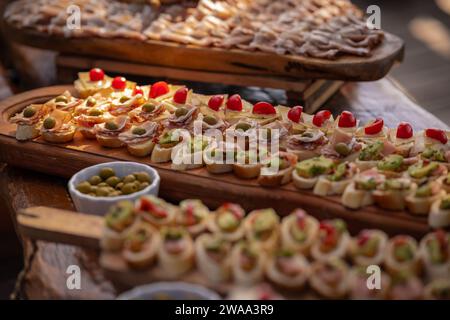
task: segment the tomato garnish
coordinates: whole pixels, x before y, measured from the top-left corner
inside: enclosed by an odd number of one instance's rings
[[[153,99],[168,93],[170,90],[168,84],[164,81],[160,81],[153,84],[150,89],[149,97]]]
[[[101,81],[103,80],[105,75],[103,70],[99,68],[94,68],[90,70],[89,75],[90,81]]]
[[[446,132],[443,130],[432,128],[425,130],[425,133],[427,137],[438,141],[442,143],[442,144],[446,144],[448,142],[448,138]]]
[[[237,94],[235,94],[230,97],[227,102],[227,109],[229,109],[235,111],[242,111],[243,106],[242,103],[241,97]]]
[[[335,245],[337,240],[336,234],[337,236],[336,228],[332,225],[328,223],[321,223],[320,226],[320,230],[326,231],[325,232],[325,236],[323,239],[323,244],[328,247],[331,247]]]
[[[331,112],[328,110],[323,110],[318,112],[314,115],[314,116],[312,121],[315,126],[320,127],[331,117]]]
[[[292,121],[292,122],[299,123],[301,118],[301,115],[303,111],[303,107],[301,106],[296,106],[292,108],[291,108],[288,113],[287,115],[288,119]]]
[[[379,133],[382,131],[384,124],[384,120],[381,118],[377,118],[376,120],[364,128],[365,134],[370,135],[374,135]]]
[[[222,95],[215,95],[211,97],[208,102],[208,107],[213,110],[216,111],[218,111],[222,105],[224,100],[224,96]]]
[[[363,233],[362,231],[358,237],[358,238],[357,242],[359,246],[363,246],[370,238],[370,237],[367,232],[363,231]]]
[[[297,225],[300,229],[304,229],[306,225],[306,214],[303,210],[299,209],[295,211],[295,213]]]
[[[408,139],[412,137],[413,135],[413,129],[411,125],[409,123],[405,122],[402,122],[398,125],[397,130],[396,137],[400,139]]]
[[[276,114],[276,110],[274,106],[271,104],[267,102],[257,102],[253,107],[252,113],[255,114],[269,115],[270,114]]]
[[[340,116],[339,119],[338,126],[342,128],[350,128],[355,127],[357,122],[356,119],[352,113],[348,111],[343,111]]]
[[[142,198],[140,204],[140,210],[146,212],[147,212],[154,216],[158,218],[163,218],[167,217],[168,214],[167,213],[164,209],[160,208],[147,199],[146,198]]]
[[[240,219],[243,217],[242,212],[240,209],[239,205],[232,203],[227,202],[222,205],[222,208],[226,210],[231,212],[236,218]]]
[[[126,85],[126,79],[127,78],[118,76],[114,78],[111,84],[112,87],[117,90],[121,90],[125,89]]]
[[[174,95],[173,100],[175,103],[182,104],[186,103],[188,91],[189,90],[185,87],[184,87],[177,90]]]
[[[138,94],[139,94],[143,95],[144,93],[141,87],[139,86],[135,86],[135,88],[133,90],[132,95],[134,96]]]

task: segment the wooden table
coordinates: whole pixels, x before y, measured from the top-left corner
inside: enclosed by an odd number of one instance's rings
[[[22,237],[24,252],[25,268],[17,280],[18,296],[31,299],[110,299],[115,297],[120,290],[107,280],[98,264],[98,256],[96,252],[71,246],[38,241],[34,242]],[[363,123],[378,116],[382,116],[388,126],[394,126],[401,121],[410,121],[417,130],[433,126],[447,129],[448,125],[421,108],[390,78],[375,82],[361,83],[348,83],[341,90],[327,105],[336,114],[344,109],[354,112]],[[66,209],[74,209],[65,186],[67,181],[37,173],[6,167],[0,173],[0,193],[9,207],[9,212],[14,218],[17,211],[22,208],[39,205],[51,206]],[[66,285],[67,276],[66,271],[69,265],[77,265],[82,269],[81,280],[81,290],[69,290]]]

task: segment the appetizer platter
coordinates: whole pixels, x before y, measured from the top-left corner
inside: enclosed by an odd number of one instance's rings
[[[4,23],[6,32],[14,35],[14,40],[36,47],[80,55],[100,56],[133,62],[186,69],[249,75],[282,76],[306,79],[325,79],[359,81],[369,81],[383,78],[395,63],[403,60],[404,44],[400,38],[381,30],[369,28],[362,12],[349,1],[312,1],[226,0],[220,1],[206,0],[156,7],[145,5],[126,4],[115,1],[62,1],[40,0],[36,1],[17,1],[9,5],[4,14]],[[80,27],[68,28],[66,22],[71,18],[65,7],[77,4],[83,15]]]
[[[429,229],[449,226],[448,189],[450,182],[448,171],[450,157],[448,131],[432,128],[416,133],[410,124],[401,122],[396,128],[387,128],[381,118],[362,125],[351,112],[345,111],[334,119],[332,113],[324,109],[313,115],[305,114],[300,107],[273,106],[265,101],[253,105],[237,95],[222,95],[206,96],[195,93],[183,86],[175,86],[162,82],[140,86],[121,77],[110,78],[100,69],[95,68],[88,72],[81,72],[74,88],[63,92],[59,86],[47,92],[49,96],[35,96],[32,91],[18,100],[12,99],[1,106],[2,116],[0,124],[0,156],[2,161],[18,166],[67,177],[87,166],[119,159],[150,164],[157,169],[161,177],[161,195],[173,200],[197,197],[210,206],[216,206],[225,200],[239,202],[247,209],[253,209],[256,204],[272,207],[284,215],[300,206],[319,217],[335,216],[348,220],[351,229],[357,230],[366,227],[381,227],[388,233],[407,231],[416,236],[424,235]],[[195,123],[200,125],[200,134],[214,128],[220,136],[194,135]],[[255,131],[267,134],[258,138],[258,149],[250,149]],[[216,155],[231,157],[232,163],[218,162]],[[271,143],[279,142],[275,151]],[[270,168],[277,168],[274,174],[270,173]]]
[[[33,207],[25,209],[18,215],[18,224],[22,234],[37,239],[100,249],[100,264],[109,278],[119,285],[127,287],[155,281],[184,281],[206,286],[229,298],[278,299],[322,298],[345,299],[449,299],[450,251],[450,235],[442,230],[433,231],[418,240],[406,235],[389,236],[379,229],[366,229],[352,236],[343,220],[335,219],[318,221],[303,210],[297,209],[281,220],[273,209],[257,209],[247,214],[238,204],[224,203],[212,212],[199,200],[188,199],[175,206],[153,196],[145,196],[134,202],[123,201],[114,206],[104,218],[44,207]],[[371,273],[366,270],[370,266],[379,266],[381,270],[381,289],[369,290],[366,282]]]

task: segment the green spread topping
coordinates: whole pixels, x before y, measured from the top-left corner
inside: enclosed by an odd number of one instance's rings
[[[231,232],[235,230],[239,227],[240,223],[240,221],[236,216],[236,215],[230,212],[224,212],[220,214],[219,214],[217,218],[217,223],[220,229],[227,232]]]
[[[122,231],[133,223],[134,219],[134,206],[132,202],[126,201],[122,201],[117,203],[117,204],[110,208],[109,213],[105,217],[106,225],[110,228],[118,232]]]
[[[444,151],[430,147],[428,147],[423,151],[422,156],[423,157],[432,161],[445,162],[447,162]]]
[[[322,156],[318,157],[299,162],[296,166],[296,170],[298,175],[305,178],[311,178],[316,177],[320,175],[329,173],[333,168],[335,164],[334,164],[333,160],[326,158]]]
[[[403,163],[404,158],[400,155],[390,155],[385,158],[377,164],[378,169],[385,171],[398,171],[401,167]]]
[[[420,179],[430,176],[434,170],[436,170],[439,166],[439,164],[435,162],[431,162],[430,164],[424,165],[423,163],[419,163],[412,166],[408,169],[408,171],[409,175],[413,178]]]
[[[340,181],[344,179],[347,171],[348,164],[346,163],[340,163],[336,168],[333,174],[328,176],[328,179],[335,182]]]
[[[383,149],[384,145],[382,141],[378,141],[374,143],[365,147],[361,152],[359,156],[359,160],[362,161],[370,161],[381,160],[383,157],[381,153]]]
[[[175,136],[174,131],[167,131],[169,132],[165,132],[160,138],[158,144],[159,142],[159,145],[165,148],[170,148],[178,144],[180,140],[175,138]]]

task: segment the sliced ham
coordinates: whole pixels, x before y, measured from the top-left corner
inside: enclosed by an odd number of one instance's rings
[[[98,124],[94,127],[96,131],[97,134],[105,136],[114,137],[119,135],[129,124],[129,120],[128,116],[124,115],[116,118],[115,121],[118,127],[116,130],[110,130],[105,127],[105,123]]]
[[[155,122],[147,122],[142,124],[138,127],[145,129],[146,132],[142,135],[137,135],[132,133],[132,129],[126,131],[119,134],[119,139],[123,142],[127,144],[137,144],[142,143],[151,139],[158,133],[159,124]]]

